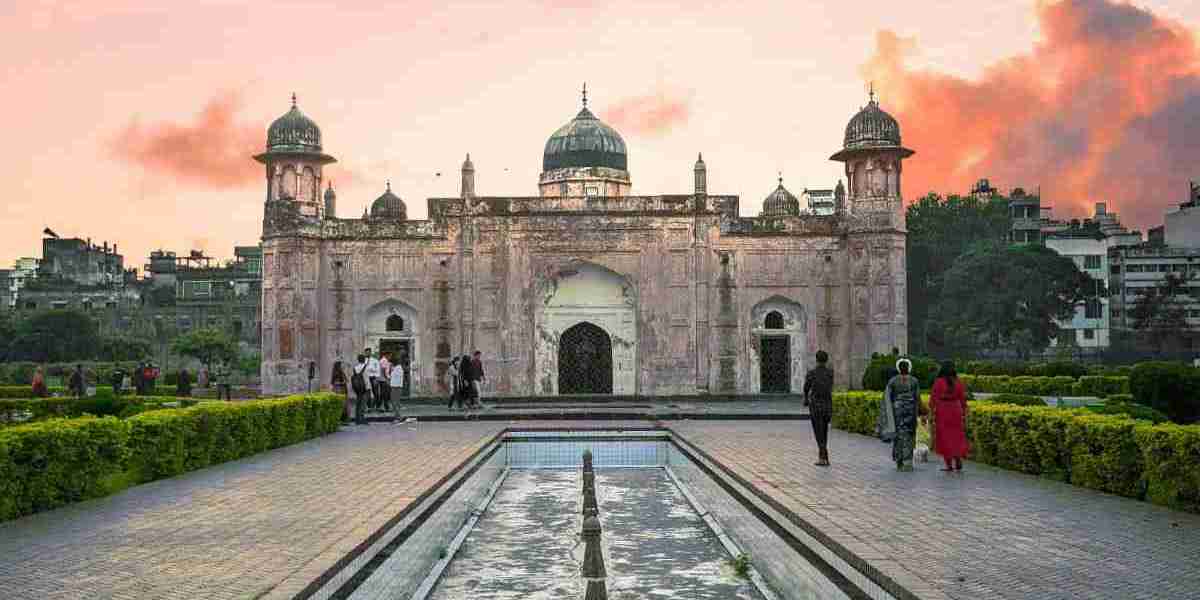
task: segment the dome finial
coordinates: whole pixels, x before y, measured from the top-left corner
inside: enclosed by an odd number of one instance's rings
[[[875,94],[874,90],[873,79],[870,83],[869,98],[869,104],[875,104]]]
[[[781,187],[782,185],[782,173],[780,170],[778,173],[778,182]]]
[[[390,183],[390,179],[386,181],[386,191],[390,192],[391,190]]]
[[[584,82],[582,89],[582,104],[585,109],[587,106],[587,95],[586,82]]]
[[[293,92],[291,98],[292,108],[296,108],[297,106],[297,97],[295,92]]]

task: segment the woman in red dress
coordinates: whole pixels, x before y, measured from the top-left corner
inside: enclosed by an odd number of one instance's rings
[[[945,466],[941,471],[961,471],[963,458],[969,453],[969,446],[965,433],[965,424],[967,413],[966,391],[963,383],[958,379],[953,362],[947,361],[943,363],[931,390],[930,405],[934,423],[934,448],[943,458]]]

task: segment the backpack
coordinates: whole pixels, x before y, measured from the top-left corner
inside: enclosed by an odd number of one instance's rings
[[[353,369],[353,373],[351,379],[351,384],[352,388],[356,394],[361,395],[366,393],[367,387],[363,374],[357,367]]]

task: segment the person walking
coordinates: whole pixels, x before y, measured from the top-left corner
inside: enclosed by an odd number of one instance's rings
[[[346,375],[343,368],[342,361],[338,360],[333,363],[330,382],[332,392],[343,396],[343,408],[342,423],[348,423],[351,419],[350,415],[352,411],[351,400],[347,387]]]
[[[114,397],[121,395],[125,384],[126,375],[121,368],[116,368],[112,373],[110,379],[110,383],[112,387]]]
[[[231,389],[232,388],[230,379],[231,375],[228,367],[225,362],[219,362],[214,368],[212,376],[213,383],[217,389],[217,399],[232,400]]]
[[[882,434],[886,426],[883,421],[885,412],[884,405],[886,398],[886,394],[882,394],[880,400],[880,409],[878,412],[876,428],[876,435],[885,443],[891,443],[891,436],[886,436]],[[900,373],[894,365],[899,359],[899,349],[893,346],[891,354],[891,363],[884,368],[882,381],[886,385],[894,377]]]
[[[472,396],[474,392],[475,366],[470,355],[466,354],[461,356],[459,365],[459,392],[460,406],[465,409],[473,408]]]
[[[146,367],[146,363],[144,362],[139,362],[132,375],[133,383],[133,387],[135,394],[139,396],[144,395],[144,384],[143,379]]]
[[[817,366],[806,374],[803,391],[810,411],[810,418],[818,448],[818,460],[816,466],[830,466],[827,446],[828,438],[828,432],[832,414],[832,396],[834,380],[834,372],[827,366],[828,355],[825,351],[821,350],[816,353]]]
[[[208,369],[206,365],[202,365],[198,371],[196,382],[197,387],[201,389],[208,389],[210,382],[210,377]]]
[[[460,386],[459,382],[460,374],[459,370],[460,356],[453,356],[447,368],[446,375],[446,380],[448,395],[448,400],[447,409],[452,410],[456,400],[457,400],[460,409],[462,406],[462,400],[459,392]]]
[[[367,425],[366,416],[367,405],[370,401],[371,391],[369,385],[369,377],[367,374],[367,359],[364,353],[357,356],[357,363],[352,369],[351,382],[351,386],[356,398],[354,410],[356,424],[363,425]]]
[[[48,389],[45,380],[42,367],[37,367],[32,377],[31,384],[31,391],[34,398],[43,398],[48,397]]]
[[[366,358],[366,369],[365,374],[371,393],[369,398],[370,408],[374,409],[378,408],[379,402],[381,369],[379,359],[372,355],[372,351],[370,347],[364,348],[364,354]]]
[[[380,401],[381,409],[385,411],[390,411],[391,407],[392,391],[390,387],[390,377],[394,366],[389,354],[383,354],[380,359],[380,377],[381,381],[380,388]]]
[[[70,394],[77,398],[81,398],[84,396],[85,380],[82,364],[77,364],[76,368],[72,373],[69,379],[68,390]]]
[[[930,399],[931,420],[934,427],[932,438],[935,452],[942,456],[945,466],[942,471],[962,471],[962,459],[968,455],[970,447],[965,434],[965,425],[968,409],[965,386],[958,378],[953,361],[944,361],[931,390]]]
[[[190,374],[186,368],[181,368],[177,374],[176,395],[179,397],[190,397],[192,394],[192,383]]]
[[[388,402],[389,409],[398,416],[399,402],[403,395],[404,379],[404,370],[400,364],[394,364],[390,366],[388,383],[390,388]]]
[[[885,411],[884,421],[885,429],[880,433],[890,435],[892,440],[892,457],[900,471],[913,471],[912,464],[920,406],[919,381],[910,374],[911,362],[907,359],[900,359],[896,364],[899,374],[892,378],[886,386],[884,407]]]
[[[481,408],[482,387],[483,383],[486,379],[482,361],[482,355],[480,351],[475,350],[471,361],[472,371],[471,400],[474,408]]]

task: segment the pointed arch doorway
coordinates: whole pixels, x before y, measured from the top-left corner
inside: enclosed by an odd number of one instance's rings
[[[603,329],[589,322],[582,322],[565,330],[560,337],[558,353],[558,390],[560,394],[611,394],[613,390],[613,358],[611,338]]]

